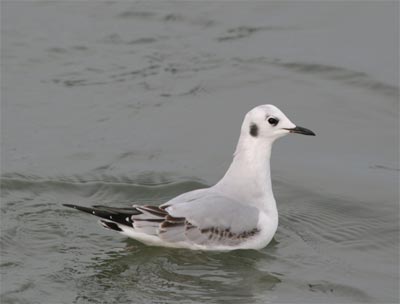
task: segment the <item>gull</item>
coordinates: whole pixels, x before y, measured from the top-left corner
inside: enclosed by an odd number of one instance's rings
[[[275,140],[290,133],[316,136],[311,130],[297,126],[290,121],[283,112],[273,105],[266,104],[255,107],[245,115],[233,160],[229,168],[221,180],[213,186],[184,193],[158,206],[150,205],[134,205],[128,208],[119,208],[104,206],[97,206],[87,207],[68,204],[63,205],[100,217],[100,224],[105,228],[116,231],[126,236],[137,240],[147,245],[203,250],[227,251],[241,249],[262,249],[271,241],[278,227],[278,212],[272,189],[270,167],[271,148]]]

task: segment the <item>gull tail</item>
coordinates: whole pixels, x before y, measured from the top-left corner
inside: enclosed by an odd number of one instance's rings
[[[76,205],[68,204],[64,204],[62,205],[71,208],[94,215],[101,218],[106,220],[100,220],[100,222],[104,228],[120,232],[123,231],[120,226],[121,225],[132,227],[133,223],[132,216],[139,215],[143,213],[135,207],[125,208],[115,208],[103,206],[98,205],[90,207],[85,207]]]

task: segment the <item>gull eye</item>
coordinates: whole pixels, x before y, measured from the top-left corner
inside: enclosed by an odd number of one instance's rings
[[[279,120],[273,117],[270,117],[268,120],[268,121],[271,125],[276,126],[279,122]]]

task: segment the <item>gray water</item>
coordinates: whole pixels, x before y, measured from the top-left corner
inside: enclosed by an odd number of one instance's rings
[[[1,210],[1,303],[10,303],[390,303],[398,301],[399,240],[398,83],[398,1],[370,2],[196,2],[60,1],[54,2],[2,1]],[[262,250],[213,253],[149,247],[101,228],[94,217],[62,207],[61,203],[98,204],[124,207],[136,202],[157,205],[183,192],[211,185],[222,176],[230,163],[244,114],[253,107],[265,103],[276,104],[295,122],[316,132],[316,137],[288,136],[275,144],[272,157],[273,185],[280,215],[280,224],[273,242]]]

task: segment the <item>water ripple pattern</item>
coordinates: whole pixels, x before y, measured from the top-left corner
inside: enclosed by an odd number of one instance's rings
[[[280,2],[276,1],[210,2],[205,4],[194,1],[3,1],[2,5],[1,208],[1,262],[1,303],[321,303],[395,303],[399,301],[399,166],[398,7],[395,1],[356,2]],[[317,132],[312,143],[294,137],[277,143],[272,152],[272,180],[280,217],[278,230],[273,241],[264,250],[210,253],[149,247],[102,229],[93,217],[62,207],[63,203],[90,205],[129,206],[134,203],[158,205],[181,193],[215,184],[230,164],[243,114],[256,105],[274,103],[285,112],[293,114],[293,120]]]

